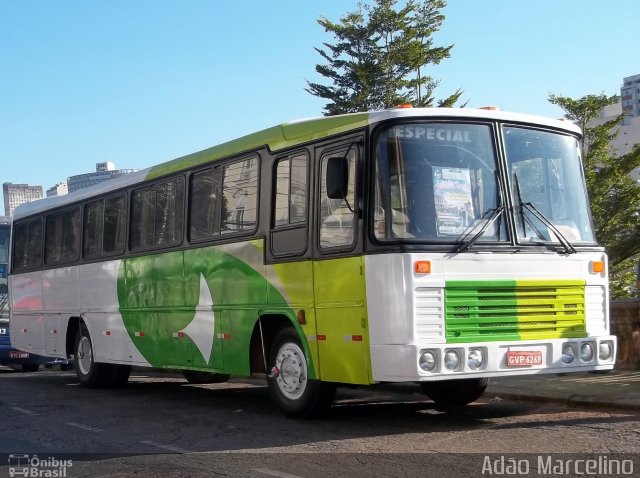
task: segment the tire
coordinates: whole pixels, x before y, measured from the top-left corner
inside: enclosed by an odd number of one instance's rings
[[[286,415],[299,418],[313,418],[323,415],[329,408],[333,401],[336,389],[335,384],[308,379],[308,360],[304,353],[299,336],[293,328],[284,328],[277,333],[273,341],[269,356],[269,370],[277,370],[277,374],[271,373],[268,379],[268,387],[271,398]]]
[[[39,370],[40,366],[39,364],[22,364],[21,367],[22,371],[31,373],[32,372],[36,372]]]
[[[110,381],[108,385],[109,387],[118,388],[123,387],[127,385],[131,370],[131,366],[126,365],[112,364],[111,365],[105,364],[100,364],[104,366],[111,368],[112,372],[111,373]]]
[[[110,386],[113,379],[113,369],[108,364],[96,363],[93,359],[93,349],[90,335],[85,325],[81,324],[80,328],[76,336],[74,351],[76,374],[81,384],[87,388],[101,388]]]
[[[207,372],[188,370],[182,370],[182,373],[185,379],[191,384],[200,384],[223,383],[230,379],[230,375]]]
[[[462,407],[477,400],[484,392],[488,384],[488,378],[479,378],[477,379],[464,379],[440,381],[428,382],[420,382],[420,386],[422,390],[429,398],[435,402],[438,407],[444,409],[449,408]]]

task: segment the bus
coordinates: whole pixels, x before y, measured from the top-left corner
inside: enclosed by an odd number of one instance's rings
[[[132,366],[179,370],[193,383],[218,382],[233,376],[266,375],[270,396],[285,413],[304,418],[324,413],[334,399],[336,386],[414,381],[440,407],[461,407],[481,397],[489,377],[610,370],[615,363],[616,341],[609,328],[607,258],[594,236],[581,159],[580,130],[570,122],[486,109],[406,108],[303,120],[282,124],[64,196],[27,203],[14,211],[10,289],[13,343],[22,350],[64,358],[74,356],[79,382],[90,389],[126,384]]]
[[[35,372],[39,370],[41,364],[50,365],[59,363],[61,368],[67,367],[69,365],[67,360],[61,360],[53,358],[44,357],[24,351],[17,350],[11,344],[10,340],[8,286],[7,278],[8,272],[9,243],[11,227],[11,217],[0,216],[0,364],[14,368],[20,367],[23,372]]]

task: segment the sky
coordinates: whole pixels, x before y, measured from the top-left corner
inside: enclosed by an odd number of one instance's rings
[[[70,176],[94,171],[96,162],[113,161],[117,168],[145,168],[283,122],[322,115],[325,101],[305,92],[306,81],[322,81],[313,68],[322,60],[313,48],[334,39],[315,22],[322,15],[334,21],[357,8],[357,0],[303,2],[298,0],[226,2],[211,0],[112,0],[70,1],[0,0],[0,181],[43,186],[44,191]],[[504,110],[561,118],[562,111],[547,101],[549,93],[577,98],[589,94],[618,94],[624,77],[640,74],[640,49],[638,45],[640,10],[636,0],[448,0],[441,29],[433,35],[434,46],[454,45],[449,59],[429,68],[427,73],[441,82],[434,96],[442,99],[461,87],[467,107],[496,106]]]

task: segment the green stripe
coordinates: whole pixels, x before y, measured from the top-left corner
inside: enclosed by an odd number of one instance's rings
[[[369,117],[368,113],[353,114],[334,117],[320,118],[275,126],[192,154],[172,160],[151,168],[145,179],[152,179],[226,157],[255,150],[266,145],[272,151],[276,151],[296,145],[364,127],[368,124]]]

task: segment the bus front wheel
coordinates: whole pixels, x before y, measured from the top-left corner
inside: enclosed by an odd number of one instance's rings
[[[484,392],[488,384],[488,378],[479,378],[475,379],[465,379],[425,382],[420,382],[420,386],[423,392],[441,408],[462,407],[477,400]]]
[[[291,328],[284,328],[277,333],[273,341],[269,358],[269,366],[268,387],[271,398],[287,415],[300,418],[313,418],[321,415],[328,410],[335,396],[335,384],[308,379],[308,360],[304,353],[299,337],[295,330]]]

